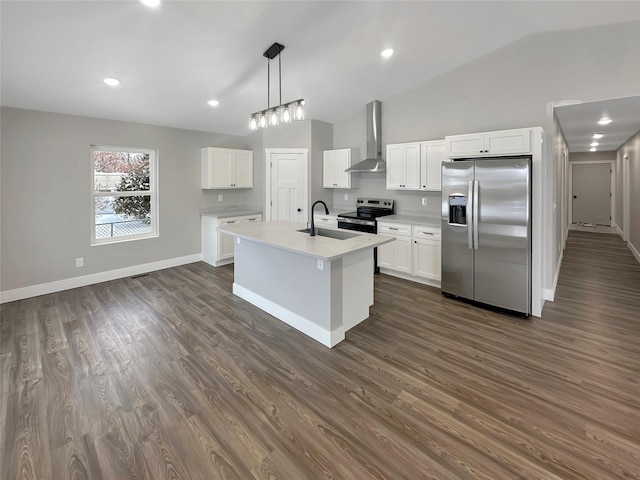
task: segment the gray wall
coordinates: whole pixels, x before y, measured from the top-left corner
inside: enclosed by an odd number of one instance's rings
[[[309,194],[310,202],[317,200],[324,200],[330,206],[333,200],[332,192],[322,188],[322,152],[332,148],[333,138],[332,124],[309,119],[301,121],[255,131],[245,137],[246,146],[254,151],[254,188],[245,199],[251,205],[260,206],[265,212],[265,189],[266,185],[265,170],[265,149],[290,148],[303,148],[309,150]]]
[[[100,272],[200,253],[200,208],[217,203],[217,192],[207,192],[200,189],[200,147],[207,146],[244,148],[244,141],[241,137],[8,108],[1,108],[1,240],[0,245],[1,265],[0,290],[5,291]],[[159,238],[90,247],[90,203],[91,173],[90,148],[92,144],[148,148],[158,150],[159,204]],[[225,193],[225,201],[245,203],[246,192]],[[84,268],[75,268],[75,257],[84,257]]]
[[[391,98],[379,98],[382,102],[382,144],[441,139],[447,135],[536,126],[542,126],[546,134],[543,205],[544,250],[545,262],[544,284],[547,289],[551,287],[558,261],[558,210],[552,207],[559,204],[554,152],[555,127],[550,102],[571,99],[587,102],[638,95],[640,72],[640,21],[529,36],[461,67]],[[334,148],[357,147],[364,153],[365,143],[364,110],[334,124]],[[396,198],[399,211],[414,209],[419,203],[415,198],[423,196],[420,191],[406,197],[394,192],[386,191],[382,180],[375,180],[377,187],[362,181],[360,189],[352,189],[350,195],[359,196],[364,192]],[[342,192],[335,192],[333,205],[341,203]]]
[[[631,138],[618,150],[617,155],[618,159],[617,163],[622,171],[622,158],[625,154],[629,154],[630,203],[629,218],[630,219],[629,238],[629,242],[636,252],[640,252],[640,131]]]

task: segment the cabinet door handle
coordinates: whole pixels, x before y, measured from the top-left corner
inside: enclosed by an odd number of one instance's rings
[[[434,235],[434,233],[430,232],[424,232],[424,231],[421,233],[428,235]]]
[[[297,212],[301,212],[302,210],[303,209],[299,208],[298,207]]]
[[[234,221],[228,221],[225,223],[230,224],[236,223],[235,219]]]
[[[254,221],[257,219],[255,218],[249,218],[248,221]]]

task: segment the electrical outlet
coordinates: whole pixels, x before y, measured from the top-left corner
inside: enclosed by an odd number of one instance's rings
[[[324,261],[322,259],[318,259],[317,262],[317,266],[318,270],[324,270]]]
[[[349,196],[347,195],[349,194],[344,194],[344,200],[347,201]]]
[[[84,263],[84,259],[82,257],[78,257],[77,259],[76,257],[76,268],[83,267]]]
[[[428,204],[428,197],[423,197],[422,196],[421,201],[422,206],[427,206]]]
[[[223,196],[224,195],[220,194],[218,196],[218,202],[222,202],[223,200]]]

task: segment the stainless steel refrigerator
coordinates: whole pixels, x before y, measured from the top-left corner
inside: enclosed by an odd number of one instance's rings
[[[531,157],[496,157],[492,158],[466,159],[442,164],[442,270],[441,289],[443,293],[498,307],[528,316],[531,312]]]

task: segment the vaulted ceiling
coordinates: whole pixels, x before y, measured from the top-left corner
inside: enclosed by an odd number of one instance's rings
[[[282,43],[282,100],[306,99],[306,117],[333,123],[363,108],[370,100],[388,98],[526,36],[547,31],[564,30],[640,19],[640,3],[633,1],[534,1],[504,2],[360,1],[274,2],[166,1],[153,10],[136,1],[1,1],[1,103],[5,106],[240,135],[248,133],[248,114],[267,107],[267,60],[261,55],[274,42]],[[278,103],[277,64],[271,63],[271,105]],[[121,80],[119,87],[109,87],[101,81],[108,76]],[[379,52],[390,47],[396,52],[390,59],[383,59]],[[210,98],[221,102],[215,109],[206,104]]]

